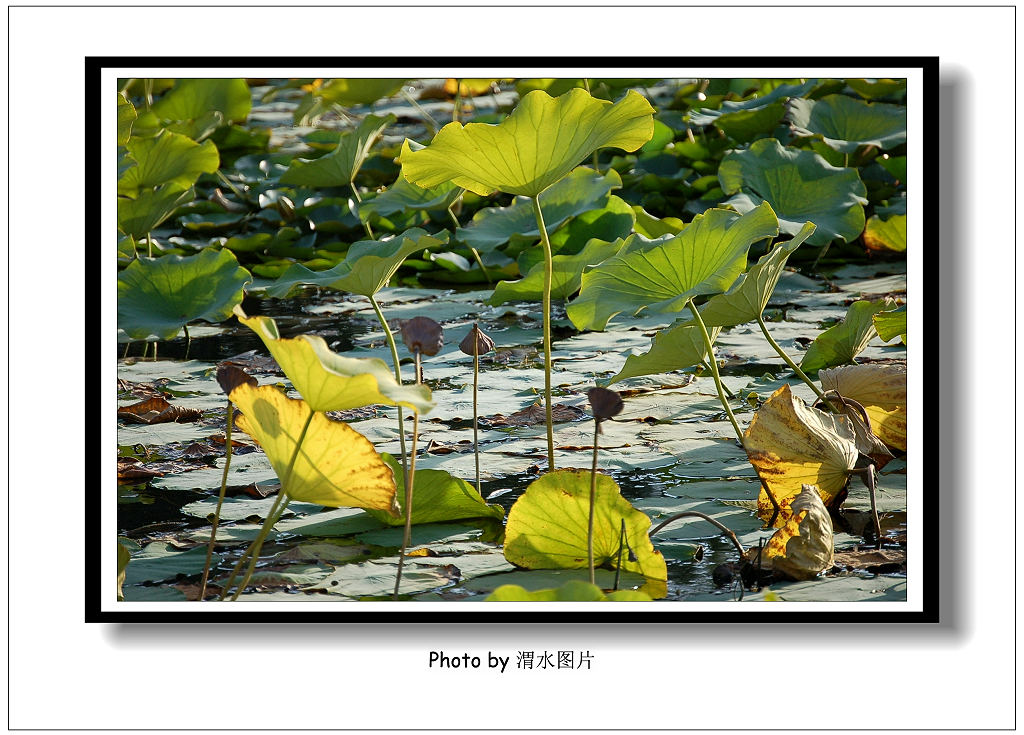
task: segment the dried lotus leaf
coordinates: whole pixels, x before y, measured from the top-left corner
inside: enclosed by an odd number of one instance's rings
[[[834,561],[834,545],[833,528],[830,515],[815,486],[805,484],[790,506],[792,515],[785,525],[775,532],[764,547],[762,564],[794,580],[811,579],[832,566]]]
[[[824,390],[834,390],[844,397],[855,400],[865,408],[871,423],[871,431],[886,444],[905,452],[907,447],[907,368],[905,364],[864,364],[821,370],[818,375]]]

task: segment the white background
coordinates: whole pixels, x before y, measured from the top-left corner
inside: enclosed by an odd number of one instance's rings
[[[13,8],[10,18],[9,242],[10,420],[9,585],[10,725],[15,728],[382,728],[435,727],[774,728],[1004,728],[1014,726],[1015,557],[1009,509],[1016,511],[1010,437],[1014,434],[1007,333],[1014,308],[1013,142],[1015,12],[1012,8],[647,8]],[[84,371],[85,360],[102,360],[100,330],[83,330],[83,305],[91,312],[97,287],[82,277],[89,261],[106,277],[110,255],[84,226],[84,57],[88,55],[435,55],[924,55],[941,57],[941,152],[941,200],[928,206],[939,217],[940,241],[925,243],[926,253],[943,271],[925,276],[943,304],[924,316],[929,341],[941,334],[940,385],[927,398],[939,407],[943,439],[927,447],[924,459],[941,464],[941,486],[929,490],[942,509],[943,623],[936,626],[660,625],[307,625],[301,626],[87,625],[83,624],[83,519],[85,503],[95,503],[99,479],[86,473],[83,433],[98,430],[84,413]],[[592,671],[514,671],[516,650],[589,650],[595,657]],[[429,650],[513,657],[506,674],[427,669]]]

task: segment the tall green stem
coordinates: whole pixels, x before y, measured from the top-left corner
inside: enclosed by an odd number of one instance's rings
[[[148,257],[153,258],[153,244],[151,236],[151,233],[147,231],[146,236],[148,248]]]
[[[794,372],[798,377],[812,389],[819,399],[828,403],[823,393],[817,386],[800,368],[787,354],[775,340],[770,333],[763,319],[763,314],[759,314],[757,320],[762,332],[766,339],[772,347],[783,360]]]
[[[594,435],[592,469],[589,501],[588,532],[587,542],[588,556],[589,583],[595,584],[595,574],[593,544],[596,489],[596,477],[598,457],[598,445],[600,430],[600,424],[599,420],[595,418],[595,430]]]
[[[714,356],[713,345],[710,336],[697,308],[691,298],[688,305],[701,332],[707,353],[709,363],[712,369],[712,373],[720,400],[736,433],[740,446],[744,445],[743,435],[741,431],[724,392],[723,387],[716,360]]]
[[[186,339],[186,350],[183,358],[187,361],[192,339],[191,338],[187,325],[183,325],[184,332]]]
[[[595,149],[592,155],[592,165],[596,173],[600,173],[598,151]],[[585,90],[588,94],[592,94],[591,89],[590,82],[588,78],[583,78],[583,82]]]
[[[226,457],[220,490],[214,516],[201,584],[199,598],[201,602],[205,597],[206,589],[220,515],[226,492],[226,488],[232,454],[233,405],[229,399],[227,405],[227,413],[225,437]]]
[[[414,411],[413,426],[412,449],[410,461],[410,466],[405,485],[405,497],[404,502],[405,524],[396,577],[393,599],[397,601],[406,552],[408,547],[411,535],[411,524],[413,497],[413,490],[415,477],[416,447],[418,431],[418,411]],[[417,349],[415,353],[416,384],[420,384],[421,369],[420,360],[420,353]]]
[[[473,428],[474,444],[475,464],[476,486],[478,493],[482,497],[481,481],[480,476],[480,464],[478,434],[478,389],[479,367],[479,340],[474,338],[474,372],[473,395]]]
[[[475,247],[467,245],[474,257],[489,285],[493,284],[493,280],[482,261],[481,257],[478,251]],[[447,211],[454,225],[453,236],[460,226],[458,219],[452,209],[454,202],[453,204],[448,206]]]
[[[362,224],[368,236],[371,240],[376,239],[368,221],[364,220],[361,213],[359,213],[358,218]],[[350,187],[358,204],[362,203],[361,197],[355,184],[354,181],[350,183]]]
[[[551,373],[552,369],[551,352],[551,292],[553,273],[552,251],[538,195],[532,198],[535,216],[538,226],[544,251],[545,265],[542,307],[543,315],[544,364],[545,372],[545,410],[547,434],[547,448],[548,470],[552,472],[555,468],[551,394]]]
[[[375,295],[370,295],[369,299],[383,330],[391,351],[397,384],[402,385],[402,376],[396,342],[377,301]],[[404,481],[408,485],[409,472],[404,425],[402,406],[396,406],[398,423],[400,446],[402,458]]]
[[[269,532],[271,525],[271,520],[284,500],[285,494],[282,489],[278,494],[263,524],[257,537],[245,551],[236,563],[231,573],[224,584],[219,599],[223,601],[245,563],[254,553],[258,555],[263,543]],[[231,600],[237,599],[237,593]]]

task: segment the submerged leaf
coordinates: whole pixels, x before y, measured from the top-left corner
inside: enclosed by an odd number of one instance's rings
[[[857,355],[866,348],[871,339],[877,335],[872,318],[878,312],[892,309],[896,303],[889,298],[874,302],[862,300],[851,304],[842,322],[819,334],[809,347],[801,362],[801,368],[808,372],[852,362]]]
[[[865,364],[822,370],[818,373],[824,390],[834,390],[844,397],[855,400],[863,406],[870,420],[872,432],[888,445],[906,452],[907,446],[907,369],[905,364]]]
[[[775,532],[764,547],[762,559],[765,567],[773,569],[794,580],[812,579],[833,565],[834,557],[834,546],[833,527],[830,515],[815,486],[804,484],[799,495],[792,502],[790,507],[792,515],[785,525]]]

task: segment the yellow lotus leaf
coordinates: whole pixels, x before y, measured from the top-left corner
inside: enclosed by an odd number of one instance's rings
[[[864,406],[870,420],[873,433],[890,446],[906,451],[907,447],[907,369],[905,364],[863,364],[821,370],[818,375],[824,390],[834,390],[844,397],[855,400]]]
[[[323,338],[315,335],[304,335],[294,338],[280,338],[275,320],[268,317],[249,317],[237,305],[233,312],[241,322],[257,333],[296,389],[313,410],[319,412],[345,410],[373,404],[400,405],[426,414],[434,406],[429,388],[415,385],[399,385],[390,369],[382,360],[374,358],[347,358],[331,351]]]
[[[244,382],[232,390],[229,397],[242,413],[237,422],[238,427],[259,442],[282,483],[282,488],[292,500],[334,507],[354,507],[384,510],[397,515],[396,485],[391,468],[380,457],[369,440],[346,424],[329,419],[321,413],[314,413],[290,472],[289,467],[300,435],[312,409],[305,401],[288,398],[274,386],[255,387]]]
[[[764,547],[762,559],[763,564],[795,580],[811,579],[832,566],[834,561],[834,543],[832,522],[828,511],[821,499],[815,486],[804,484],[800,493],[792,501],[790,507],[792,515],[783,527],[775,532]]]
[[[744,447],[752,464],[772,492],[782,509],[775,522],[776,527],[783,525],[791,515],[790,504],[801,493],[803,484],[816,485],[825,504],[829,505],[846,485],[849,471],[855,467],[859,454],[855,442],[854,431],[845,417],[832,415],[807,406],[785,385],[774,393],[758,410],[744,435]],[[758,516],[767,522],[773,514],[773,506],[762,487],[758,500]]]

